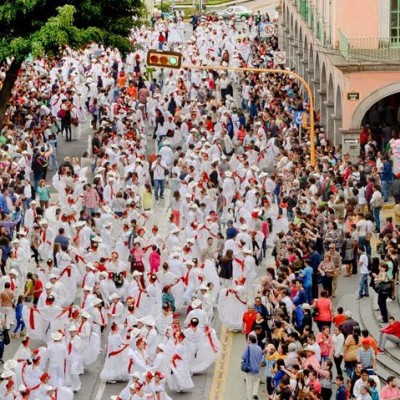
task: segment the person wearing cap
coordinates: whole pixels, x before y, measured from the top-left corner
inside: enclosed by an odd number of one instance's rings
[[[110,326],[113,324],[121,324],[125,321],[123,321],[124,317],[124,306],[121,301],[121,297],[118,293],[114,293],[109,297],[110,303],[110,307],[108,311],[109,322]]]
[[[62,341],[64,336],[59,332],[55,332],[51,334],[52,341],[47,347],[45,358],[49,363],[48,366],[48,371],[51,378],[50,381],[52,386],[57,387],[64,385],[65,379],[65,367],[67,360],[68,356],[67,349],[66,345]]]
[[[376,357],[373,349],[372,349],[370,341],[366,338],[361,339],[361,344],[362,346],[358,349],[357,358],[357,362],[361,363],[362,367],[363,368],[369,370],[376,370]]]
[[[208,317],[206,312],[202,309],[202,301],[198,299],[194,299],[191,304],[192,309],[188,314],[184,322],[184,324],[186,327],[190,325],[190,321],[194,318],[195,318],[199,321],[198,325],[200,330],[201,329],[205,328],[204,327],[209,325]]]
[[[66,376],[66,385],[70,386],[74,392],[78,392],[81,388],[81,383],[79,375],[83,374],[84,370],[83,361],[83,344],[82,340],[78,334],[76,325],[71,325],[68,330],[69,335],[67,336],[66,343],[67,353]]]

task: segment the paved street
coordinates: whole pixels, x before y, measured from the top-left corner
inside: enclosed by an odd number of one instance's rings
[[[240,356],[244,341],[241,335],[230,335],[223,329],[224,334],[221,340],[224,347],[224,354],[221,362],[217,363],[217,369],[210,367],[207,372],[193,377],[195,388],[189,393],[174,393],[172,398],[183,400],[197,400],[211,398],[216,400],[228,398],[235,399],[244,398],[244,386],[240,374]],[[109,399],[111,395],[117,394],[125,387],[126,383],[106,384],[98,378],[104,362],[105,352],[103,350],[97,362],[86,369],[85,374],[81,376],[82,390],[75,395],[75,400],[94,400]],[[83,123],[81,139],[67,143],[61,136],[58,148],[58,162],[62,162],[66,156],[75,157],[81,157],[84,152],[90,149],[93,130],[91,129],[89,121]],[[155,211],[154,219],[158,221],[161,233],[165,233],[166,227],[166,212],[169,202],[169,192],[167,188],[165,200],[158,202]],[[251,10],[260,10],[274,15],[277,0],[260,1],[256,0],[245,4]],[[6,348],[5,359],[10,358],[17,350],[20,343],[19,339],[12,339],[11,344]],[[215,324],[218,334],[221,335],[221,326],[217,317]],[[191,37],[191,26],[187,24],[186,38]],[[38,347],[40,342],[32,342],[32,348]],[[108,333],[107,331],[102,340],[103,348]],[[259,268],[259,276],[262,272],[264,268]],[[150,149],[151,151],[153,147],[151,140]],[[221,373],[224,378],[221,380]]]

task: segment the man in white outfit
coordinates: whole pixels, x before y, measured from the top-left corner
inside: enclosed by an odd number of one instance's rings
[[[59,332],[54,332],[51,336],[53,341],[48,347],[46,353],[46,358],[49,362],[48,372],[51,378],[51,385],[57,388],[60,386],[64,385],[65,375],[65,367],[68,355],[67,348],[65,344],[61,342],[63,335]]]

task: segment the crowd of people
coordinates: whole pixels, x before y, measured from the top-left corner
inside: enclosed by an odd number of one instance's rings
[[[331,132],[325,132],[315,111],[317,164],[310,163],[307,129],[301,136],[293,119],[295,110],[310,112],[301,88],[293,76],[276,73],[224,72],[211,69],[217,66],[236,67],[283,68],[274,64],[273,55],[279,48],[277,37],[261,38],[260,27],[270,19],[267,14],[240,24],[215,17],[198,18],[191,33],[180,18],[173,22],[155,21],[153,26],[133,30],[131,40],[139,49],[122,60],[118,50],[92,45],[82,50],[66,50],[62,59],[42,59],[24,64],[11,98],[0,135],[1,157],[0,229],[1,279],[0,363],[5,363],[0,378],[0,397],[6,399],[70,399],[82,388],[81,377],[87,366],[104,359],[100,378],[108,383],[125,380],[127,386],[112,399],[169,400],[171,392],[190,391],[194,386],[193,376],[209,369],[222,350],[216,330],[218,319],[231,331],[242,331],[248,342],[242,356],[242,369],[246,383],[247,400],[259,398],[260,366],[265,365],[265,395],[275,399],[331,399],[336,376],[337,399],[342,400],[349,394],[359,400],[393,399],[400,396],[394,376],[382,390],[376,377],[377,359],[388,342],[400,342],[399,322],[389,315],[386,303],[397,295],[399,231],[390,217],[381,225],[380,216],[383,203],[389,200],[399,178],[393,176],[389,141],[384,155],[371,135],[356,165],[331,142]],[[341,307],[335,313],[332,303],[341,281],[357,273],[360,278],[358,299],[369,296],[371,287],[384,324],[378,343]],[[147,48],[181,51],[187,63],[200,69],[154,70],[145,64]],[[81,138],[85,130],[92,130],[91,154],[67,156],[59,165],[57,149]],[[20,336],[21,344],[16,354],[3,354],[9,343]],[[376,237],[379,257],[372,257],[372,239]]]

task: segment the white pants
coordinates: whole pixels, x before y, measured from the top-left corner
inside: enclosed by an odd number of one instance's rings
[[[64,385],[65,374],[64,371],[64,365],[51,365],[50,363],[49,368],[49,374],[51,377],[51,386],[57,388]]]
[[[6,319],[6,329],[10,329],[10,324],[15,322],[15,310],[11,307],[0,307],[0,313],[3,314]]]
[[[259,387],[260,383],[260,378],[259,374],[246,373],[244,374],[245,378],[246,386],[247,400],[252,400],[254,396],[258,396]]]

